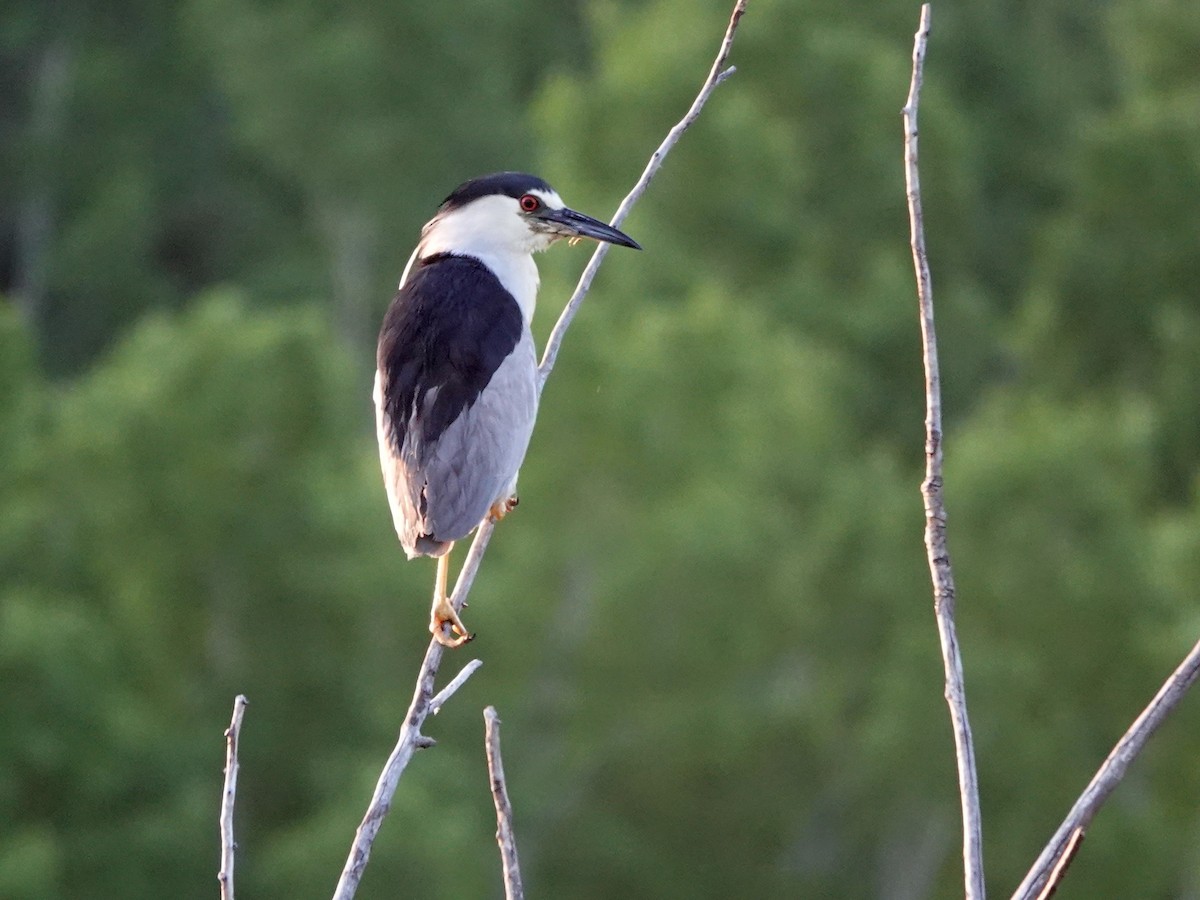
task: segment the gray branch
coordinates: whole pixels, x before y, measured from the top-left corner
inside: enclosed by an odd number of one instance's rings
[[[453,679],[435,696],[430,700],[430,710],[433,715],[437,715],[448,700],[482,664],[482,660],[475,659],[465,665],[458,675]]]
[[[234,900],[234,867],[236,846],[233,827],[233,822],[238,770],[238,745],[244,713],[248,700],[243,694],[235,698],[231,724],[225,732],[226,742],[226,759],[224,783],[220,813],[221,855],[221,866],[218,876],[221,900]]]
[[[491,787],[497,818],[496,838],[501,854],[506,900],[523,900],[524,895],[519,866],[515,835],[512,823],[512,809],[507,790],[500,751],[500,721],[494,707],[488,706],[484,711],[486,753]]]
[[[1144,747],[1150,737],[1179,703],[1200,674],[1200,642],[1196,643],[1144,710],[1120,739],[1075,804],[1013,896],[1014,900],[1030,900],[1049,897],[1062,877],[1085,831],[1100,808],[1124,777],[1129,766]]]
[[[946,516],[943,498],[941,394],[930,270],[925,243],[918,166],[918,103],[930,26],[930,5],[924,3],[914,43],[912,79],[906,104],[903,110],[906,188],[911,230],[911,243],[919,298],[926,391],[926,477],[921,487],[926,517],[925,542],[933,587],[934,605],[945,670],[945,695],[950,711],[955,744],[963,823],[963,850],[966,900],[983,900],[985,893],[982,848],[982,829],[975,758],[968,717],[962,664],[955,624],[955,590],[946,538]]]
[[[687,129],[696,121],[709,97],[719,85],[737,70],[733,67],[726,67],[738,25],[746,9],[746,0],[739,0],[735,5],[723,39],[707,78],[686,114],[668,133],[664,140],[650,158],[640,178],[619,206],[610,223],[618,228],[642,196],[667,155]],[[539,368],[538,390],[540,395],[554,366],[565,334],[590,288],[595,275],[611,245],[600,242],[585,268],[574,292],[564,308],[548,339]]]
[[[982,832],[975,761],[967,713],[962,665],[954,622],[955,592],[946,540],[946,518],[942,495],[942,441],[940,383],[934,326],[931,281],[924,238],[918,167],[917,107],[929,30],[930,7],[924,4],[914,46],[912,83],[905,108],[905,167],[913,252],[920,302],[926,377],[926,478],[922,486],[926,515],[925,537],[946,674],[945,695],[950,708],[956,746],[963,817],[963,847],[967,899],[984,898]],[[1124,733],[1013,895],[1013,900],[1048,900],[1063,877],[1091,821],[1152,735],[1200,675],[1200,645],[1198,641],[1131,727]]]

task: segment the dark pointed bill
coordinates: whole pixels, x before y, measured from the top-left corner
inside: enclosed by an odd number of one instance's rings
[[[560,226],[564,235],[587,238],[641,250],[641,245],[619,230],[601,221],[566,207],[559,209],[545,209],[539,217]]]

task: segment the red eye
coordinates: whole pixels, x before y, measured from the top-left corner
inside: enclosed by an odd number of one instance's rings
[[[519,203],[522,210],[528,213],[534,212],[540,208],[541,204],[540,200],[535,195],[527,194],[520,198]]]

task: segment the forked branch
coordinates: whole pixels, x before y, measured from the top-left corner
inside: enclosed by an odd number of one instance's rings
[[[431,747],[435,742],[420,732],[424,721],[434,709],[434,685],[445,647],[432,638],[419,671],[413,696],[396,744],[382,771],[364,817],[357,830],[345,865],[333,895],[334,900],[350,900],[355,894],[369,859],[371,848],[390,806],[400,778],[416,750]],[[477,532],[454,589],[453,598],[463,597],[473,581],[492,531],[492,524],[486,519]],[[438,709],[478,666],[471,662],[464,668],[465,678],[461,672],[437,697]]]

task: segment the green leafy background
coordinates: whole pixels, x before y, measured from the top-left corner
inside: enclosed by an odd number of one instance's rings
[[[542,173],[574,207],[607,216],[699,87],[729,13],[718,0],[384,3],[371,0],[13,0],[0,7],[0,426],[0,897],[215,897],[223,732],[236,692],[248,694],[239,797],[239,896],[328,897],[403,714],[423,646],[432,563],[403,561],[381,490],[369,398],[374,332],[421,224],[460,180],[507,167]],[[439,746],[416,757],[401,784],[359,897],[500,897],[480,708],[496,704],[530,897],[961,897],[956,776],[921,536],[922,374],[903,185],[900,110],[907,90],[917,3],[752,0],[733,53],[737,66],[625,225],[647,250],[611,254],[559,357],[522,478],[522,507],[497,531],[468,614],[482,668],[429,728]],[[1107,751],[1200,632],[1200,19],[1184,0],[1006,2],[936,3],[922,111],[922,174],[943,361],[950,540],[981,781],[989,888],[1010,892]],[[1189,697],[1095,821],[1061,897],[1191,897],[1200,892],[1200,711]],[[542,259],[542,338],[587,255],[561,246]]]

